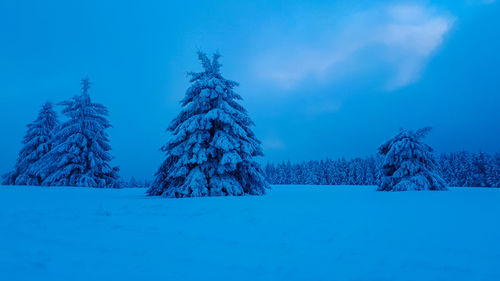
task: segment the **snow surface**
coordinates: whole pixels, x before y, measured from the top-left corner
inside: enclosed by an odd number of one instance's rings
[[[145,189],[101,189],[66,187],[0,187],[0,280],[21,280],[307,280],[500,280],[500,189],[462,188],[439,192],[375,192],[375,187],[276,186],[266,196],[255,196],[173,199],[145,197]]]

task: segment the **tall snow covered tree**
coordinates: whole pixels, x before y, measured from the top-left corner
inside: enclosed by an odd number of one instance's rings
[[[173,120],[168,128],[171,138],[162,148],[166,155],[166,159],[157,172],[155,180],[148,191],[148,195],[160,195],[168,197],[186,197],[240,195],[263,195],[268,186],[262,170],[253,157],[263,155],[260,143],[250,128],[253,124],[246,111],[237,101],[243,99],[233,90],[239,83],[223,78],[220,71],[219,54],[214,54],[211,61],[206,54],[199,52],[198,56],[204,69],[201,73],[190,73],[192,85],[187,89],[185,97],[181,102],[183,108],[179,115]]]
[[[46,102],[42,107],[37,118],[34,122],[27,125],[28,129],[24,138],[23,143],[24,147],[20,151],[14,170],[4,176],[3,184],[8,185],[40,185],[43,179],[34,172],[31,168],[37,161],[50,151],[51,147],[51,142],[55,129],[58,124],[57,114],[53,109],[52,103]]]
[[[89,94],[90,82],[86,77],[82,82],[82,93],[73,97],[71,100],[62,102],[61,105],[65,106],[63,114],[68,117],[67,121],[61,124],[54,138],[54,145],[51,151],[38,161],[35,169],[41,177],[46,179],[41,184],[48,186],[74,186],[97,187],[118,187],[118,168],[112,168],[109,163],[112,158],[110,153],[111,147],[105,130],[111,126],[106,117],[109,111],[102,105],[92,102]]]
[[[446,190],[445,183],[439,174],[439,170],[437,164],[432,155],[433,149],[429,146],[420,140],[430,131],[431,127],[426,127],[415,132],[408,130],[403,130],[379,148],[379,153],[385,157],[382,166],[380,186],[378,190],[383,191],[429,190]]]

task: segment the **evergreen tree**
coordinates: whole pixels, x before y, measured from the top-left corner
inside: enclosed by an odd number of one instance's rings
[[[290,185],[294,181],[293,174],[292,165],[290,160],[289,160],[285,163],[284,164],[284,172],[283,174],[284,176],[283,181],[284,179],[284,184],[286,184]]]
[[[41,158],[50,151],[52,145],[51,142],[54,132],[54,131],[58,124],[57,114],[53,109],[52,103],[46,102],[42,107],[37,118],[34,122],[27,125],[28,129],[24,137],[23,144],[24,145],[19,154],[14,170],[4,176],[3,184],[8,185],[40,185],[43,179],[34,172],[31,168]]]
[[[89,93],[90,83],[87,77],[82,82],[82,93],[73,97],[71,100],[62,102],[65,107],[62,113],[70,119],[62,123],[54,138],[54,145],[51,151],[42,158],[37,166],[36,171],[45,179],[41,184],[48,186],[70,186],[101,187],[119,187],[118,178],[118,168],[112,168],[109,163],[112,158],[110,152],[111,148],[106,130],[111,126],[107,119],[108,111],[103,105],[92,102]]]
[[[338,163],[339,179],[339,185],[347,185],[348,183],[348,173],[349,167],[348,163],[345,158],[341,158],[340,160],[339,158],[337,165]]]
[[[322,159],[318,164],[316,168],[316,173],[320,179],[319,185],[326,185],[328,184],[327,179],[328,178],[326,172],[326,165],[324,161]]]
[[[286,167],[284,162],[282,162],[277,165],[278,172],[277,170],[276,184],[286,184],[287,178],[286,171]]]
[[[331,159],[327,158],[324,163],[323,171],[326,185],[330,185],[333,184],[333,176],[331,172],[332,168],[333,161]]]
[[[493,158],[493,163],[492,174],[490,177],[491,186],[494,187],[500,187],[500,153],[496,153]]]
[[[320,182],[320,178],[319,178],[315,168],[314,165],[314,161],[308,161],[305,166],[306,172],[303,185],[304,184],[309,185],[318,185]]]
[[[299,184],[303,182],[303,177],[304,177],[302,169],[300,164],[292,164],[292,173],[293,177],[291,181],[292,184]]]
[[[458,164],[459,176],[462,180],[460,186],[473,187],[475,184],[475,178],[474,174],[475,170],[474,165],[474,156],[472,153],[465,151],[464,150],[461,154],[461,158],[459,163]]]
[[[136,179],[134,178],[136,177],[131,177],[131,178],[128,184],[128,187],[139,187],[140,185]]]
[[[475,154],[472,160],[473,166],[473,186],[478,187],[484,187],[488,186],[488,181],[487,173],[489,169],[489,164],[486,154],[480,151],[479,153]]]
[[[366,159],[366,170],[367,168],[366,176],[366,180],[365,184],[368,185],[377,185],[377,176],[378,170],[376,165],[376,161],[374,157],[372,156],[371,156]]]
[[[276,184],[276,170],[274,166],[274,164],[268,163],[267,163],[264,169],[265,174],[266,176],[266,180],[271,184]]]
[[[156,178],[148,192],[149,195],[161,195],[169,197],[188,197],[234,195],[242,195],[246,194],[257,195],[264,194],[268,185],[263,175],[263,171],[253,157],[263,155],[260,143],[250,128],[253,124],[246,111],[237,101],[243,99],[233,90],[239,83],[223,78],[220,71],[219,54],[215,54],[211,60],[203,53],[199,51],[198,56],[204,69],[201,73],[190,73],[192,85],[188,89],[182,103],[183,109],[179,115],[173,120],[168,129],[172,137],[162,149],[166,154],[166,158],[156,174]]]
[[[382,176],[379,191],[395,191],[418,190],[446,190],[445,183],[440,176],[437,164],[432,155],[432,148],[420,140],[430,131],[430,127],[426,127],[415,132],[408,130],[403,130],[379,148],[379,153],[385,157],[382,167]]]
[[[444,153],[439,156],[438,165],[439,163],[440,173],[444,180],[451,186],[456,186],[456,184],[454,181],[454,171],[452,167],[453,163],[453,154],[451,153],[448,154]]]
[[[152,181],[148,179],[147,179],[145,180],[144,181],[144,187],[147,188],[151,187]]]

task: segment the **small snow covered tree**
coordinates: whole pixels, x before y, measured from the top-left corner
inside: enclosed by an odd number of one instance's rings
[[[432,148],[420,140],[430,131],[431,127],[426,127],[415,132],[408,130],[402,130],[393,138],[384,144],[379,149],[379,153],[385,157],[382,164],[381,177],[380,185],[378,190],[383,191],[429,190],[446,190],[445,183],[440,176],[437,164],[433,157]]]
[[[276,184],[276,169],[274,165],[275,164],[267,163],[264,169],[265,174],[267,182],[271,184]]]
[[[128,184],[128,187],[138,187],[140,186],[139,182],[134,178],[136,177],[131,177],[131,178]]]
[[[239,83],[223,78],[220,71],[219,54],[215,53],[211,61],[204,53],[199,52],[198,56],[204,69],[201,73],[190,73],[192,85],[188,88],[184,99],[180,102],[184,108],[178,116],[173,120],[168,128],[171,138],[162,149],[166,154],[166,158],[156,174],[156,178],[148,191],[148,195],[160,195],[168,197],[186,197],[240,195],[263,195],[268,186],[262,170],[253,157],[263,155],[260,143],[250,128],[253,124],[246,111],[237,101],[242,99],[233,89]]]
[[[491,178],[490,176],[491,186],[494,187],[500,187],[500,153],[496,153],[494,156],[493,168]]]
[[[73,97],[71,100],[62,102],[61,105],[65,106],[63,113],[69,118],[66,122],[62,123],[54,137],[53,149],[38,162],[35,169],[40,176],[45,179],[41,184],[48,186],[73,186],[96,187],[119,187],[118,178],[118,168],[112,168],[109,163],[112,158],[110,153],[111,147],[105,130],[111,126],[106,117],[108,113],[107,109],[102,105],[92,102],[89,94],[90,82],[86,77],[82,82],[82,93]]]
[[[474,155],[472,160],[473,168],[472,173],[473,171],[474,186],[479,187],[484,187],[488,186],[488,172],[490,163],[489,162],[486,154],[480,151],[479,153],[475,154]]]
[[[19,154],[14,170],[4,176],[3,184],[8,185],[40,185],[43,179],[34,172],[31,167],[51,150],[51,142],[55,129],[58,124],[57,115],[53,108],[52,103],[46,102],[42,107],[37,118],[34,122],[27,125],[28,129],[24,137],[23,144],[24,145]]]

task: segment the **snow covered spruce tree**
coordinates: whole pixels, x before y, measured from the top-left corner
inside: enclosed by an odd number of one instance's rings
[[[219,54],[214,54],[211,61],[206,54],[199,52],[198,56],[204,69],[201,73],[190,73],[192,85],[187,89],[185,97],[181,102],[183,108],[179,115],[173,120],[168,128],[171,138],[161,149],[166,153],[166,158],[156,174],[156,178],[148,191],[148,195],[160,195],[168,197],[187,197],[241,195],[262,195],[268,186],[260,166],[252,157],[263,155],[260,143],[250,128],[253,124],[246,111],[237,101],[243,98],[232,90],[239,83],[223,78],[220,71]]]
[[[395,191],[418,190],[446,190],[445,183],[439,174],[439,170],[437,164],[432,155],[432,148],[428,145],[420,141],[432,128],[426,127],[415,132],[408,130],[402,130],[393,138],[384,144],[379,148],[379,152],[384,158],[381,169],[381,177],[378,191]]]
[[[71,100],[62,102],[61,105],[65,106],[62,113],[68,117],[67,121],[61,124],[54,137],[54,145],[51,151],[41,159],[35,169],[41,177],[46,179],[41,184],[48,186],[74,186],[97,187],[119,187],[118,180],[118,168],[112,168],[109,163],[112,158],[110,153],[111,147],[105,130],[111,126],[106,117],[108,113],[107,109],[102,105],[92,102],[89,94],[90,82],[86,77],[82,82],[82,93],[73,97]]]
[[[23,147],[19,153],[17,161],[13,170],[4,176],[3,185],[40,185],[44,178],[39,177],[31,168],[37,161],[50,151],[51,147],[51,142],[55,129],[58,124],[57,115],[53,108],[52,103],[46,102],[42,107],[37,118],[34,122],[27,125],[28,128],[23,140]]]

